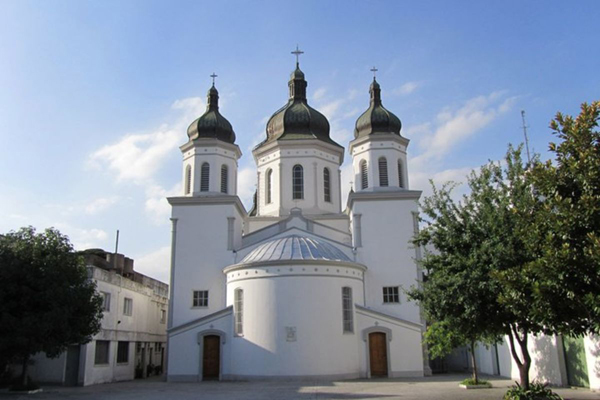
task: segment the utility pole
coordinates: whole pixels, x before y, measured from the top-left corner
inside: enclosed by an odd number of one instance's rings
[[[524,134],[526,148],[528,160],[528,163],[531,164],[531,160],[530,155],[528,138],[527,133],[527,127],[525,119],[525,111],[523,110],[521,110],[522,122],[522,127]]]

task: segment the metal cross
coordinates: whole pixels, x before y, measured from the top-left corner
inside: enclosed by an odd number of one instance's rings
[[[374,78],[375,80],[376,76],[376,72],[379,70],[374,66],[369,70],[373,72]]]
[[[299,49],[298,44],[296,47],[296,50],[291,52],[292,55],[293,53],[296,57],[296,61],[297,67],[299,64],[299,56],[302,54],[304,54],[304,52],[300,50]]]
[[[212,79],[212,84],[214,87],[215,83],[215,78],[219,76],[217,75],[213,72],[210,76]]]

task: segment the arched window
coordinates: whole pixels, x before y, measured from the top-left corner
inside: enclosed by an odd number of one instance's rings
[[[295,165],[293,168],[293,199],[304,199],[303,182],[303,167],[300,165]]]
[[[209,182],[210,168],[209,164],[205,162],[205,163],[202,164],[201,169],[200,186],[200,190],[201,192],[205,192],[209,191]]]
[[[343,333],[354,333],[353,319],[352,298],[352,288],[348,287],[342,287],[342,294],[343,326]]]
[[[223,164],[221,168],[221,193],[223,193],[227,194],[228,192],[228,169],[227,165]]]
[[[269,169],[266,174],[265,189],[265,195],[266,203],[268,204],[272,202],[272,176],[273,170]]]
[[[235,323],[234,331],[235,335],[239,336],[243,335],[243,289],[237,288],[234,292],[234,325]]]
[[[388,173],[387,162],[386,158],[382,157],[378,159],[379,177],[379,186],[383,187],[387,187],[389,182],[388,181]]]
[[[368,187],[368,169],[366,160],[362,160],[360,163],[361,184],[361,189],[367,189]]]
[[[191,167],[189,164],[186,168],[185,177],[185,194],[190,194],[191,190]]]
[[[398,160],[398,170],[399,186],[400,188],[404,188],[405,187],[404,182],[403,170],[402,159]]]
[[[330,172],[328,168],[324,168],[323,172],[324,190],[324,201],[327,202],[331,202],[331,187],[330,176]]]

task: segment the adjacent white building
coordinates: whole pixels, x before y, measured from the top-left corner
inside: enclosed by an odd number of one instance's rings
[[[370,106],[356,122],[355,137],[348,145],[355,176],[355,188],[346,200],[341,198],[340,166],[345,156],[344,148],[329,137],[329,121],[307,103],[305,75],[297,65],[289,81],[289,100],[267,123],[265,140],[252,151],[257,167],[257,190],[254,207],[247,213],[236,193],[237,162],[241,155],[231,124],[218,112],[218,93],[214,85],[209,89],[207,111],[188,127],[188,142],[180,147],[183,154],[183,194],[167,199],[172,207],[171,291],[168,336],[168,381],[194,381],[213,379],[341,378],[422,376],[430,372],[422,343],[423,323],[418,305],[407,301],[402,289],[418,284],[421,273],[414,260],[421,254],[409,243],[417,228],[417,202],[422,192],[409,189],[406,152],[409,140],[400,135],[401,121],[381,104],[381,88],[374,78],[370,88]]]
[[[133,260],[122,255],[94,249],[86,251],[86,262],[90,279],[96,283],[98,292],[103,298],[104,316],[102,320],[100,332],[93,337],[92,341],[84,345],[69,346],[66,352],[55,359],[49,359],[42,353],[35,355],[28,373],[35,382],[71,385],[87,385],[140,378],[163,373],[163,366],[166,362],[166,330],[168,314],[168,285],[134,271]]]

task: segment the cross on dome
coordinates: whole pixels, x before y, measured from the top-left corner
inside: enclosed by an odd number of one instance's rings
[[[300,50],[299,49],[298,44],[296,47],[296,50],[291,52],[292,55],[293,53],[296,57],[296,65],[298,68],[299,64],[299,56],[302,54],[304,54],[304,52]]]
[[[215,78],[219,76],[217,75],[213,72],[210,76],[212,79],[212,85],[214,88],[215,84]]]
[[[376,78],[376,72],[379,70],[374,66],[369,70],[372,72],[373,72],[374,81]]]

